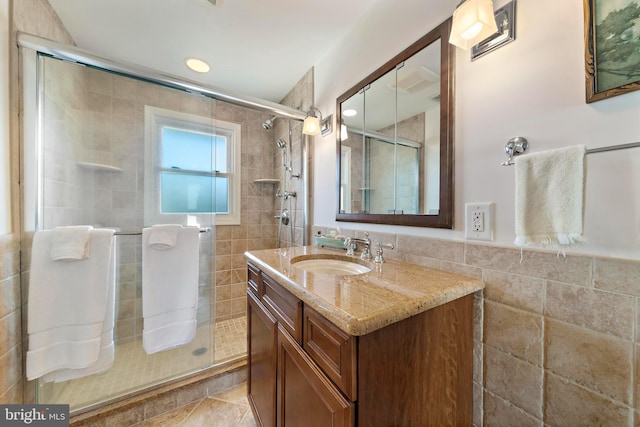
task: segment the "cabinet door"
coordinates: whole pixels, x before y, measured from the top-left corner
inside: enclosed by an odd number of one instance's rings
[[[355,414],[354,405],[343,396],[340,392],[322,372],[283,327],[279,325],[278,330],[278,400],[277,423],[278,427],[345,427],[354,425]]]
[[[276,383],[277,355],[277,324],[276,320],[257,299],[249,289],[247,293],[248,308],[247,312],[248,330],[248,399],[258,425],[264,427],[274,427],[276,419]]]

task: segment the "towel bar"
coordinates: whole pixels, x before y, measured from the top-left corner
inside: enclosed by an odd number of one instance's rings
[[[528,143],[526,139],[522,137],[513,137],[505,146],[505,152],[508,157],[507,161],[500,163],[504,166],[509,166],[514,164],[513,157],[522,154],[528,147]],[[640,147],[640,142],[635,142],[633,143],[629,143],[590,149],[586,149],[585,154],[589,154],[605,152]]]
[[[126,236],[141,235],[143,231],[132,231],[126,232],[128,231],[124,231],[120,232],[115,232],[114,235],[119,236]],[[212,231],[213,230],[209,227],[205,228],[201,228],[199,233],[207,233]]]

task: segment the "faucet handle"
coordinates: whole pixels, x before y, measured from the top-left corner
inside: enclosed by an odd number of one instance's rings
[[[376,256],[374,260],[374,263],[384,263],[383,250],[383,248],[393,249],[395,248],[393,244],[389,243],[382,243],[378,241],[377,243],[376,241]]]

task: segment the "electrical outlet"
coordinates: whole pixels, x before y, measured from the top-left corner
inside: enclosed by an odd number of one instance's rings
[[[493,217],[494,203],[488,202],[482,203],[469,203],[465,204],[465,238],[469,239],[491,241],[493,240],[493,230],[492,223]]]
[[[484,213],[481,211],[475,210],[472,212],[471,223],[471,228],[473,232],[484,232]]]

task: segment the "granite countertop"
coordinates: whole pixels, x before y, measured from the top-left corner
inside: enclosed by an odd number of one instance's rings
[[[346,256],[344,251],[307,246],[294,248],[261,250],[245,252],[247,260],[283,286],[306,304],[313,308],[346,333],[357,336],[367,334],[383,327],[464,296],[484,288],[482,281],[446,271],[424,267],[414,264],[388,259],[382,264],[365,263],[372,269],[369,273],[354,275],[331,275],[308,272],[295,267],[291,260],[298,257],[311,258],[321,255],[340,259]],[[353,258],[354,262],[363,263],[358,254]]]

